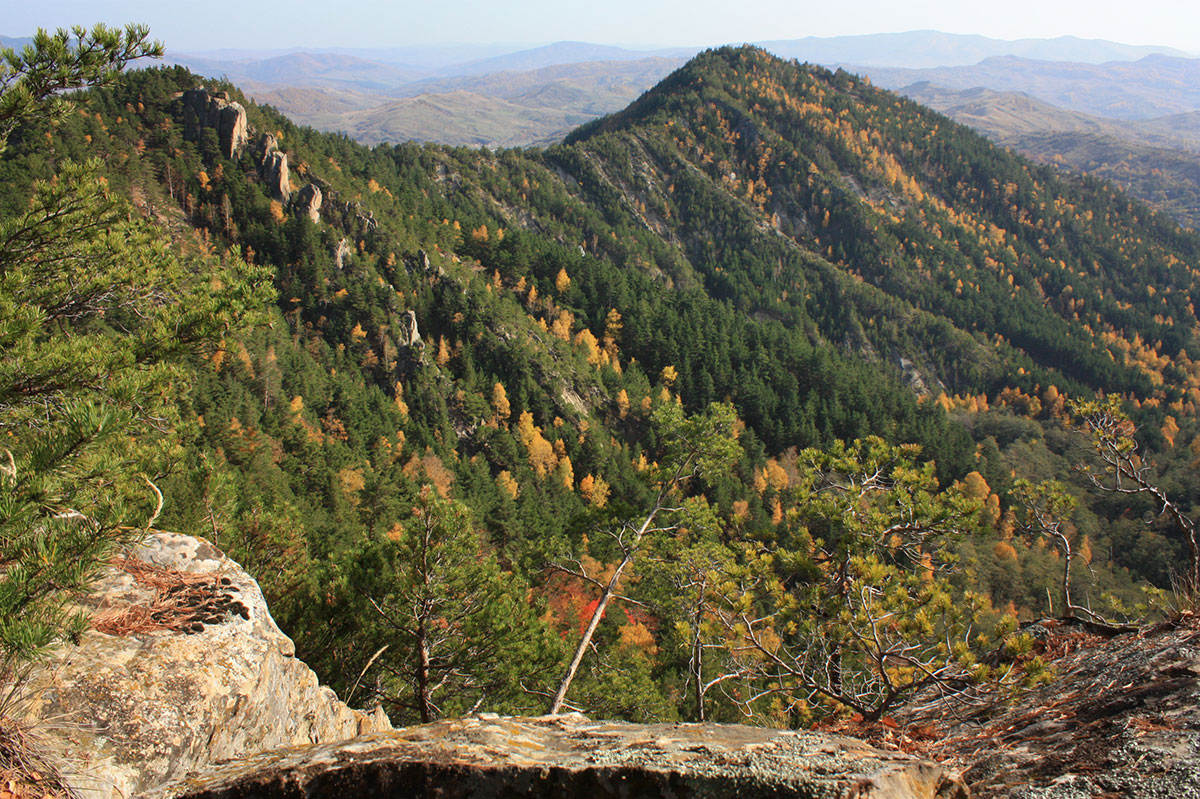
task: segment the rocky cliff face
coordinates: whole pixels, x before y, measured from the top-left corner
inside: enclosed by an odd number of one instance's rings
[[[199,140],[204,129],[211,128],[217,133],[221,151],[226,158],[234,158],[248,143],[251,134],[245,109],[238,102],[230,101],[224,92],[212,92],[202,88],[182,92],[179,111],[184,127],[184,136],[191,140]],[[276,137],[264,132],[250,149],[257,161],[258,175],[275,199],[287,203],[294,198],[296,212],[305,214],[315,223],[320,220],[320,209],[325,199],[322,190],[313,182],[293,191],[287,153],[280,149]]]
[[[68,780],[84,797],[106,799],[154,792],[163,784],[222,759],[243,757],[266,749],[341,740],[364,732],[391,728],[382,712],[371,717],[347,708],[294,654],[294,645],[273,622],[258,585],[237,565],[204,540],[160,532],[152,536],[125,561],[107,571],[85,603],[95,614],[97,628],[33,676],[28,686],[29,716],[50,733],[50,744],[68,765]]]
[[[220,766],[170,789],[167,794],[190,799],[266,799],[317,796],[352,796],[364,799],[417,796],[457,799],[492,797],[527,797],[531,799],[613,797],[705,797],[709,799],[844,799],[967,799],[967,791],[956,775],[934,763],[898,753],[886,753],[856,740],[823,734],[714,724],[642,725],[591,721],[577,715],[529,719],[482,716],[370,735],[339,744],[312,746],[262,755]]]
[[[275,198],[285,202],[291,197],[290,175],[287,154],[279,150],[276,138],[269,134],[263,134],[260,138],[258,145],[260,155],[259,166],[259,176],[268,187]]]
[[[246,111],[242,105],[230,100],[224,92],[210,93],[206,88],[185,91],[182,97],[184,116],[185,136],[190,139],[198,139],[203,128],[212,128],[216,130],[222,153],[228,158],[232,158],[247,143],[249,132]]]

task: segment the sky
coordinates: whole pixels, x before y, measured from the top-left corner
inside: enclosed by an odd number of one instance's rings
[[[954,33],[974,33],[1001,39],[1054,37],[1064,35],[1173,47],[1200,55],[1200,3],[1195,0],[1003,0],[850,0],[459,0],[335,0],[290,0],[281,4],[218,0],[195,3],[170,0],[4,0],[0,9],[0,35],[25,36],[37,29],[96,22],[149,24],[153,35],[175,51],[239,48],[261,50],[309,47],[385,47],[453,42],[538,44],[567,40],[636,46],[699,46],[767,40],[931,29]]]

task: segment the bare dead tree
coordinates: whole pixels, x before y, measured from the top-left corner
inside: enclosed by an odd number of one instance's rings
[[[553,715],[560,713],[567,694],[609,603],[615,598],[620,598],[618,592],[623,574],[639,553],[644,537],[667,532],[678,528],[677,523],[657,527],[652,525],[660,513],[680,510],[667,502],[669,494],[663,487],[649,513],[636,527],[626,521],[617,531],[608,533],[616,542],[622,554],[621,559],[608,580],[604,582],[593,579],[581,568],[577,570],[556,565],[557,570],[579,577],[601,589],[601,593],[580,641],[548,709],[548,714]]]

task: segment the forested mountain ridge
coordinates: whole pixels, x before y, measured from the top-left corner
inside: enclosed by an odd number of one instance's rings
[[[1195,323],[1191,305],[1198,240],[1175,223],[1098,180],[1065,177],[993,146],[961,125],[847,75],[783,62],[751,48],[711,51],[696,58],[622,113],[582,128],[562,146],[543,151],[541,163],[569,177],[561,193],[584,200],[600,211],[572,209],[557,197],[541,215],[536,193],[506,187],[499,207],[518,208],[541,229],[621,263],[634,257],[679,285],[700,281],[709,293],[757,320],[783,319],[794,329],[819,330],[819,337],[925,387],[947,408],[970,411],[998,403],[1010,412],[1045,419],[1061,415],[1063,394],[1125,393],[1141,408],[1142,433],[1153,446],[1173,448],[1196,405]],[[779,405],[756,400],[755,375],[741,375],[732,395],[747,418],[767,406],[767,425],[788,430],[777,438],[765,432],[770,446],[797,436],[793,414]],[[933,449],[943,466],[954,462],[942,434]],[[720,370],[693,370],[686,351],[678,356],[681,376]],[[1009,480],[999,469],[984,470],[990,481]],[[985,445],[987,424],[974,427],[976,440]],[[853,402],[859,413],[884,403]],[[483,185],[497,185],[490,165]]]
[[[798,308],[817,321],[828,340],[863,337],[879,352],[919,362],[952,393],[993,391],[1022,381],[1019,368],[1051,370],[1088,387],[1174,401],[1190,384],[1175,378],[1168,384],[1126,352],[1148,345],[1171,358],[1196,355],[1196,330],[1188,308],[1199,241],[1169,221],[1100,183],[1067,179],[1002,151],[941,116],[842,74],[800,69],[751,49],[702,55],[623,112],[577,131],[564,147],[547,150],[543,159],[584,186],[580,193],[601,206],[607,192],[624,199],[624,224],[672,243],[682,265],[676,280],[695,272],[713,296],[733,296],[751,314]],[[904,311],[870,310],[877,328],[892,314],[904,314],[907,331],[857,331],[852,314],[822,312],[835,299],[821,294],[815,275],[839,274],[842,302],[903,303]],[[941,340],[914,342],[922,326],[941,327]],[[1146,303],[1147,285],[1157,294]]]
[[[211,535],[252,569],[305,659],[344,693],[381,700],[398,721],[486,708],[539,711],[595,601],[596,575],[615,575],[625,544],[608,533],[651,506],[682,423],[670,415],[679,407],[700,419],[712,402],[729,399],[743,423],[737,461],[687,486],[694,520],[653,541],[657,558],[636,563],[625,590],[638,602],[607,614],[571,700],[600,715],[656,718],[739,716],[743,694],[693,695],[694,676],[712,678],[720,631],[682,605],[696,586],[662,564],[697,562],[774,587],[821,584],[839,529],[814,480],[875,457],[899,469],[890,485],[947,524],[912,550],[912,565],[865,554],[855,565],[943,608],[952,591],[988,617],[1044,612],[1045,587],[1059,564],[1042,537],[1016,535],[1014,477],[1063,478],[1078,455],[1063,396],[1125,394],[1177,497],[1197,497],[1189,471],[1197,389],[1195,313],[1190,305],[1200,241],[1102,183],[1064,179],[1000,150],[944,117],[851,78],[740,48],[704,53],[628,108],[545,150],[488,152],[411,144],[373,149],[294,125],[273,111],[246,104],[254,141],[227,153],[213,128],[196,125],[180,95],[200,82],[181,68],[130,74],[59,122],[35,121],[16,131],[2,162],[5,212],[21,208],[31,178],[51,178],[66,159],[102,156],[108,182],[185,249],[218,253],[233,247],[272,273],[277,297],[267,325],[244,331],[192,366],[172,458],[151,475],[165,497],[160,526]],[[1166,526],[1141,524],[1145,503],[1093,498],[1075,515],[1072,537],[1094,563],[1097,587],[1130,599],[1139,580],[1164,582],[1184,543]],[[401,618],[430,581],[487,613],[435,618],[419,637]],[[839,707],[828,685],[811,702],[751,709],[764,723],[796,723]],[[419,541],[441,541],[437,573],[417,570]],[[325,198],[314,219],[289,188],[315,185]],[[965,565],[952,584],[933,579],[952,553]],[[851,443],[873,435],[923,452]],[[826,609],[780,633],[839,616]],[[279,179],[281,155],[292,174],[288,192]],[[413,666],[420,639],[433,657]],[[746,602],[784,603],[769,591]]]

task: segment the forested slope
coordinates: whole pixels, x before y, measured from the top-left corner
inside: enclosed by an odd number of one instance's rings
[[[991,625],[1003,616],[1040,614],[1061,561],[1043,537],[1020,534],[1013,479],[1065,479],[1082,501],[1068,533],[1094,567],[1089,583],[1130,603],[1146,580],[1164,587],[1186,546],[1148,503],[1093,494],[1068,467],[1086,457],[1064,401],[1101,392],[1125,396],[1168,489],[1187,504],[1198,496],[1191,466],[1200,373],[1193,295],[1200,240],[1100,182],[1068,180],[1007,153],[933,112],[849,78],[742,49],[705,52],[629,107],[544,150],[491,152],[409,144],[373,149],[294,125],[269,109],[246,104],[254,138],[229,156],[214,129],[188,125],[182,93],[200,83],[183,69],[143,70],[85,98],[67,119],[19,128],[0,162],[5,212],[21,209],[33,178],[50,179],[68,159],[101,158],[108,181],[183,251],[220,254],[233,247],[274,276],[268,323],[229,338],[177,384],[180,423],[154,481],[166,498],[158,526],[211,536],[254,572],[302,657],[354,702],[381,700],[397,721],[483,709],[541,712],[605,582],[626,553],[609,533],[651,507],[682,427],[671,408],[702,415],[713,402],[730,401],[741,421],[738,459],[687,484],[689,515],[636,560],[623,589],[635,601],[610,608],[570,698],[593,714],[644,719],[751,713],[763,723],[796,723],[840,706],[829,685],[787,704],[747,705],[772,678],[719,648],[737,637],[731,607],[757,602],[779,636],[834,636],[838,612],[823,604],[800,622],[794,596],[826,584],[830,551],[852,547],[823,479],[879,457],[888,500],[935,520],[919,540],[854,557],[858,577],[905,585],[905,615],[936,604],[949,630],[950,596]],[[316,220],[268,180],[266,133],[287,156],[293,187],[318,186],[324,199]],[[747,669],[744,686],[705,696],[692,690],[720,669]],[[837,447],[872,435],[909,449]],[[1004,639],[963,632],[967,646],[980,653]],[[666,566],[699,563],[689,576]]]

